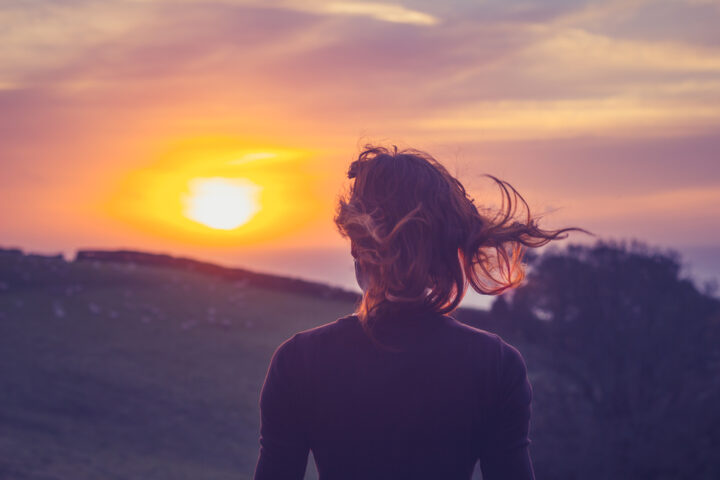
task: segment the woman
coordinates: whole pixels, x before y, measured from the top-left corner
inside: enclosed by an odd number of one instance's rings
[[[484,480],[523,480],[535,478],[528,449],[532,391],[522,354],[495,334],[467,326],[448,316],[460,303],[469,285],[480,293],[496,295],[519,284],[523,278],[522,254],[526,247],[538,247],[578,229],[542,230],[531,215],[523,198],[507,183],[490,176],[499,187],[502,199],[500,210],[493,215],[478,209],[461,183],[426,152],[368,146],[350,166],[348,177],[355,180],[348,194],[339,200],[335,222],[341,234],[350,239],[356,274],[363,296],[356,313],[294,335],[275,350],[261,393],[260,452],[254,479],[303,479],[310,449],[313,453],[321,480],[350,479],[469,479],[479,459]],[[518,219],[518,208],[522,207],[525,215]]]

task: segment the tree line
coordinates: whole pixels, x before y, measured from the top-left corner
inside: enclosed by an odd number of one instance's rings
[[[600,242],[593,245],[572,245],[529,257],[526,282],[509,294],[497,297],[488,316],[463,312],[461,320],[500,334],[505,339],[520,346],[527,360],[534,392],[531,449],[538,478],[575,479],[720,479],[720,303],[711,284],[702,289],[683,275],[678,253],[658,250],[638,242]]]

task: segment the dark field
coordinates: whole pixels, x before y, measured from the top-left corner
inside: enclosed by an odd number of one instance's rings
[[[0,258],[0,479],[251,479],[257,457],[258,395],[271,354],[280,343],[294,332],[332,321],[353,311],[353,303],[255,288],[239,282],[228,282],[205,275],[166,268],[5,256]]]
[[[355,295],[325,286],[167,257],[139,254],[145,264],[91,260],[69,262],[0,249],[0,480],[41,479],[251,479],[258,455],[259,393],[273,350],[293,333],[330,322],[353,311]],[[577,246],[533,258],[527,282],[508,296],[497,297],[490,312],[459,309],[452,315],[460,321],[495,332],[520,349],[526,361],[533,392],[530,451],[538,479],[717,480],[720,474],[720,303],[711,285],[702,291],[681,275],[677,258],[644,247],[600,243],[593,247]],[[312,456],[306,478],[316,478]]]

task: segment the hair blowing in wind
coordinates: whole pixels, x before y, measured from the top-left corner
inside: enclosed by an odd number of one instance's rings
[[[368,145],[350,165],[347,176],[354,181],[348,192],[339,199],[334,220],[341,234],[351,240],[352,254],[367,282],[357,313],[366,331],[372,336],[372,323],[382,315],[399,309],[417,309],[446,314],[457,308],[465,294],[468,284],[479,293],[497,295],[520,284],[524,277],[523,255],[527,248],[540,247],[553,240],[566,238],[569,231],[586,231],[578,228],[551,230],[542,229],[523,198],[510,184],[491,175],[485,175],[497,185],[500,197],[500,207],[494,211],[476,206],[461,182],[452,176],[444,166],[427,153],[413,149],[398,150]]]

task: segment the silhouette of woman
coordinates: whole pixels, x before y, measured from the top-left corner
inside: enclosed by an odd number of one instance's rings
[[[519,284],[524,277],[522,258],[525,247],[538,247],[578,229],[542,230],[522,197],[510,184],[488,175],[498,185],[502,201],[499,211],[479,210],[460,182],[429,154],[413,149],[402,150],[368,146],[350,166],[348,177],[355,180],[348,193],[339,199],[335,222],[341,234],[350,240],[356,275],[363,294],[356,312],[327,324],[297,333],[280,345],[273,355],[260,396],[260,449],[254,480],[303,479],[311,450],[321,480],[350,479],[470,479],[479,460],[484,480],[523,480],[535,478],[528,448],[532,392],[522,354],[498,335],[465,325],[448,315],[458,307],[469,285],[480,293],[496,295]]]

